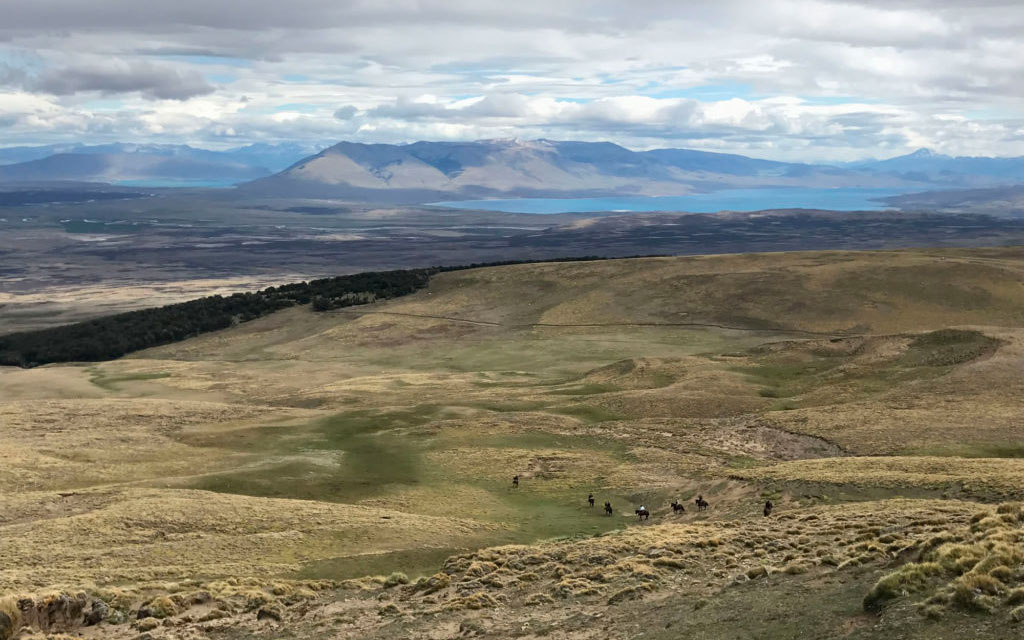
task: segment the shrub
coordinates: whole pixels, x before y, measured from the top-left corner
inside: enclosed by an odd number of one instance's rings
[[[390,588],[400,585],[408,584],[410,581],[409,577],[404,573],[400,572],[393,572],[385,579],[383,587]]]

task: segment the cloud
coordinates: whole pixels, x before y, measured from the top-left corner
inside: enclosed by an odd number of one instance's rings
[[[351,104],[337,108],[334,112],[333,117],[339,120],[349,120],[353,118],[359,110]]]
[[[48,70],[30,85],[38,91],[56,95],[70,95],[86,92],[95,92],[105,95],[139,92],[145,98],[167,100],[182,100],[214,92],[214,88],[197,71],[176,69],[165,65],[158,65],[143,61],[128,62],[115,60],[96,63],[76,64]]]
[[[1019,79],[1024,52],[1024,15],[1017,0],[894,0],[884,3],[862,0],[651,0],[638,5],[612,0],[524,0],[514,3],[491,0],[292,0],[248,0],[243,11],[227,0],[178,0],[168,3],[127,0],[39,0],[6,6],[0,26],[0,86],[36,95],[49,105],[51,118],[20,115],[4,134],[45,143],[85,135],[119,135],[218,143],[229,137],[242,143],[268,138],[327,143],[342,137],[371,141],[410,141],[420,138],[532,136],[610,140],[638,148],[679,144],[788,159],[845,159],[899,153],[921,145],[956,154],[1024,155],[1024,85]],[[99,98],[116,95],[116,106]],[[48,122],[67,123],[64,132]]]

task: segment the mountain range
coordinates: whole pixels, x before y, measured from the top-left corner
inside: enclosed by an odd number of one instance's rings
[[[238,184],[247,194],[280,197],[333,198],[372,202],[414,203],[495,197],[573,197],[682,195],[728,188],[787,187],[838,188],[842,187],[895,188],[920,191],[995,187],[1024,183],[1024,158],[951,157],[923,149],[900,157],[835,165],[779,162],[736,155],[684,149],[631,150],[613,143],[518,139],[463,142],[419,142],[401,145],[342,142],[320,151],[300,144],[256,144],[217,152],[183,145],[139,145],[119,143],[98,146],[64,145],[0,148],[0,182],[80,181],[149,184]]]
[[[726,188],[783,187],[836,187],[897,188],[920,191],[954,187],[964,188],[1024,182],[1024,158],[955,158],[921,151],[898,158],[843,166],[778,162],[737,155],[681,149],[632,150],[607,142],[540,141],[488,140],[472,142],[420,142],[404,145],[339,143],[299,162],[280,173],[243,185],[246,191],[290,197],[326,197],[368,201],[420,202],[497,197],[596,197],[614,195],[661,196],[710,191]]]
[[[16,147],[0,148],[0,182],[34,182],[69,181],[154,184],[159,183],[188,185],[193,184],[235,184],[270,175],[286,168],[301,158],[315,152],[318,148],[294,143],[276,144],[256,144],[225,150],[207,150],[184,145],[162,145],[114,143],[103,145],[51,145],[39,147]]]

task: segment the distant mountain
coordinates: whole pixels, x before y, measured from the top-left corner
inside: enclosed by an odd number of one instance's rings
[[[851,169],[760,160],[735,155],[676,149],[636,152],[608,142],[485,140],[473,142],[421,142],[399,145],[342,142],[301,161],[281,173],[246,184],[242,188],[250,192],[287,197],[326,197],[370,201],[415,202],[493,197],[575,197],[621,195],[675,195],[732,187],[787,186],[840,186],[885,187],[904,186],[908,181]]]
[[[63,144],[59,145],[31,146],[5,147],[0,147],[0,166],[10,164],[25,162],[43,158],[57,154],[70,152],[83,145],[78,144]]]
[[[0,182],[84,181],[144,185],[240,184],[248,194],[284,197],[333,198],[372,202],[416,203],[486,198],[545,197],[670,196],[732,188],[793,187],[825,188],[840,187],[904,189],[919,192],[947,189],[991,188],[1024,183],[1024,158],[953,157],[924,150],[893,158],[835,165],[789,163],[729,154],[683,149],[660,149],[637,152],[612,143],[543,140],[486,140],[466,142],[419,142],[401,145],[342,142],[323,150],[299,144],[256,144],[225,150],[210,150],[181,145],[115,143],[89,146],[78,144],[0,148]]]
[[[1024,157],[957,157],[935,153],[928,149],[920,149],[910,154],[882,160],[854,163],[850,167],[879,174],[893,175],[915,181],[962,187],[1002,185],[1024,182]]]
[[[102,145],[51,145],[43,147],[26,147],[0,148],[0,182],[27,182],[72,181],[153,184],[232,184],[270,175],[285,168],[317,149],[297,144],[257,144],[221,151],[199,149],[186,145],[167,145],[114,143]]]

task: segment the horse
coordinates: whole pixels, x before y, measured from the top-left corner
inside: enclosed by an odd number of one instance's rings
[[[685,508],[682,504],[677,501],[679,500],[674,500],[670,505],[674,513],[678,513],[683,512],[685,513]]]
[[[588,497],[588,501],[590,508],[594,507],[595,503],[595,499],[593,495],[594,494],[589,494]]]
[[[610,502],[606,501],[604,505],[604,510],[606,515],[611,516],[613,512],[612,506],[611,506]]]
[[[512,484],[513,488],[518,489],[519,487],[519,476],[515,475],[512,480]]]
[[[699,511],[703,511],[708,509],[709,503],[703,499],[703,495],[699,495],[695,501]]]
[[[773,503],[769,500],[765,503],[763,511],[764,517],[767,517],[771,515],[773,508]]]
[[[635,509],[635,513],[638,517],[638,520],[647,520],[650,516],[650,512],[645,508]]]

